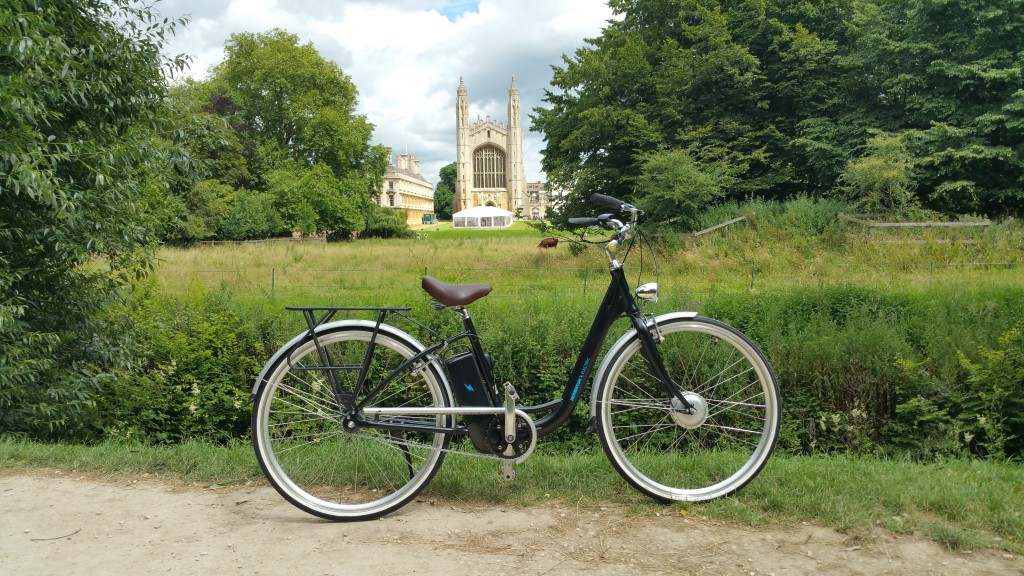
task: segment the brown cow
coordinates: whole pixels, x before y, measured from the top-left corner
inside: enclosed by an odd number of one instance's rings
[[[558,238],[553,237],[543,238],[537,247],[546,248],[552,248],[557,247],[558,242],[559,242]]]

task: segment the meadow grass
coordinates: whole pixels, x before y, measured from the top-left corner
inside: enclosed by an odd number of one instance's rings
[[[418,297],[419,279],[425,272],[448,282],[480,282],[494,284],[493,298],[518,298],[525,294],[553,293],[561,300],[602,293],[606,280],[606,262],[600,246],[592,246],[577,256],[563,245],[553,249],[537,248],[541,234],[519,222],[510,230],[427,230],[427,238],[392,240],[377,239],[340,243],[273,241],[264,243],[202,245],[190,248],[165,247],[159,251],[156,279],[162,291],[181,292],[192,282],[231,290],[242,296],[289,301],[314,300],[320,303],[380,305],[408,302]],[[727,291],[767,291],[806,287],[849,285],[904,290],[1001,285],[1024,286],[1024,228],[1003,224],[984,231],[935,229],[870,232],[848,227],[817,234],[763,224],[756,226],[744,225],[692,241],[681,235],[658,235],[654,237],[663,295],[669,297]],[[638,278],[641,254],[635,251],[625,263],[632,282]],[[653,260],[648,252],[643,257],[644,281],[653,280]]]
[[[622,506],[635,515],[652,515],[667,510],[755,526],[782,526],[809,521],[861,538],[869,538],[880,529],[902,534],[918,532],[954,550],[992,548],[1024,555],[1024,470],[1019,464],[958,460],[918,463],[902,460],[776,454],[758,477],[736,495],[709,502],[665,505],[654,502],[626,485],[596,447],[569,453],[552,453],[543,447],[525,463],[518,466],[515,482],[499,480],[495,461],[451,455],[420,499],[528,507],[552,502],[575,507]],[[226,446],[194,442],[160,448],[114,440],[92,446],[43,444],[0,439],[0,473],[11,475],[52,469],[111,480],[147,474],[200,487],[226,487],[265,482],[248,443],[239,442]]]

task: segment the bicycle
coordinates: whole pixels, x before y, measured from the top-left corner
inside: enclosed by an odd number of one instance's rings
[[[409,307],[289,307],[303,314],[308,328],[279,349],[262,370],[253,388],[252,438],[257,459],[268,480],[285,499],[306,512],[330,520],[369,520],[392,512],[410,502],[429,484],[449,452],[469,453],[499,460],[501,476],[514,479],[514,467],[531,456],[539,440],[565,423],[583,396],[583,389],[593,373],[589,421],[613,467],[633,488],[664,502],[707,500],[735,493],[759,474],[774,449],[781,411],[777,381],[764,355],[749,338],[727,324],[689,312],[649,315],[640,308],[657,301],[658,283],[646,283],[631,291],[619,253],[635,244],[642,210],[609,196],[595,194],[590,201],[628,216],[621,221],[612,213],[568,220],[571,227],[600,228],[614,232],[604,248],[609,260],[610,283],[560,399],[523,407],[512,383],[495,384],[491,365],[466,306],[487,295],[492,287],[484,284],[449,284],[425,275],[421,283],[437,310],[451,310],[460,315],[463,331],[445,338],[409,316]],[[595,363],[613,322],[624,315],[631,321],[628,330],[610,347],[594,373]],[[398,317],[434,334],[437,341],[429,346],[384,320]],[[475,453],[452,447],[452,439],[468,437]],[[376,319],[334,319],[338,312],[369,314]]]

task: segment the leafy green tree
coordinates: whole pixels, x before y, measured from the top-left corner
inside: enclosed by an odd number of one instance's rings
[[[165,145],[165,75],[181,69],[185,61],[161,57],[163,41],[179,23],[158,18],[151,8],[126,0],[12,0],[0,12],[0,234],[0,433],[54,436],[77,427],[86,418],[109,367],[126,361],[116,337],[102,330],[103,311],[118,301],[131,281],[147,272],[166,207],[164,184],[174,174],[174,147]]]
[[[192,126],[186,133],[190,152],[206,166],[209,177],[240,191],[234,198],[243,199],[242,190],[273,195],[277,218],[265,211],[265,204],[248,197],[245,205],[259,212],[246,218],[234,207],[230,207],[232,222],[207,221],[205,225],[231,235],[260,236],[298,231],[303,233],[328,232],[337,238],[348,238],[366,227],[374,192],[379,190],[387,163],[384,148],[368,144],[374,127],[356,112],[357,90],[347,75],[335,64],[322,58],[311,44],[300,45],[296,35],[277,29],[264,33],[233,34],[226,45],[226,60],[216,67],[209,81],[185,84],[175,89],[174,98],[185,112],[182,120]],[[195,197],[201,201],[210,198],[185,191],[180,194],[192,211],[201,211],[215,218],[216,210],[187,202]],[[265,224],[239,226],[243,222]]]
[[[849,188],[847,167],[867,153],[875,159],[878,132],[890,134],[906,148],[915,204],[940,211],[1021,214],[1024,207],[1024,71],[1024,2],[999,0],[829,0],[611,0],[610,5],[619,16],[600,35],[553,70],[552,89],[545,94],[546,107],[535,109],[534,126],[546,136],[543,167],[554,184],[574,190],[570,205],[596,191],[629,197],[660,174],[645,175],[650,159],[661,151],[684,150],[700,174],[720,173],[724,165],[733,179],[723,185],[721,198],[823,196]]]
[[[729,174],[731,179],[721,181],[721,198],[739,199],[754,195],[783,197],[799,193],[819,194],[831,187],[845,163],[845,147],[835,145],[832,131],[824,146],[808,138],[803,146],[794,145],[802,121],[821,118],[807,127],[842,126],[833,105],[839,91],[836,80],[837,52],[844,41],[853,0],[788,2],[756,0],[614,0],[609,4],[622,19],[610,22],[602,35],[554,70],[551,90],[544,95],[549,107],[535,109],[534,126],[546,136],[543,167],[555,185],[575,190],[570,204],[596,191],[629,198],[638,184],[660,177],[643,173],[659,150],[685,149],[694,169],[706,174]],[[824,165],[831,179],[816,176]],[[817,137],[822,133],[812,131],[804,136]]]
[[[438,220],[451,220],[452,216],[454,189],[455,190],[457,174],[457,163],[453,162],[441,168],[439,172],[439,180],[434,192],[434,211]]]
[[[728,163],[697,163],[688,151],[681,149],[655,152],[644,156],[640,174],[635,187],[636,200],[646,209],[647,217],[655,221],[668,222],[680,222],[683,227],[692,229],[696,218],[703,208],[716,202],[724,195],[724,190],[733,184],[735,178]]]
[[[326,164],[318,163],[310,169],[297,165],[282,167],[267,175],[268,190],[274,198],[277,211],[282,215],[286,229],[307,234],[325,230],[348,235],[364,226],[363,214],[361,210],[361,197],[358,190],[344,190],[346,183],[338,180]]]
[[[860,24],[865,31],[855,47],[853,67],[862,84],[859,113],[871,120],[873,126],[893,133],[907,132],[904,138],[917,161],[914,168],[920,184],[919,195],[928,207],[956,212],[1024,213],[1024,194],[1020,185],[1024,176],[1024,130],[1021,87],[1024,82],[1024,4],[1018,0],[950,0],[939,2],[924,0],[877,0],[864,10]]]
[[[256,139],[273,141],[293,159],[304,161],[310,166],[320,162],[331,168],[339,179],[343,179],[354,169],[361,165],[368,150],[373,127],[362,115],[356,115],[357,89],[350,79],[338,66],[322,57],[311,44],[299,45],[299,38],[278,28],[266,33],[241,33],[232,35],[225,48],[226,58],[214,71],[215,82],[226,87],[226,93],[239,109],[237,116]]]
[[[840,179],[848,193],[853,205],[863,212],[872,213],[887,213],[903,218],[912,217],[920,208],[915,192],[916,185],[912,171],[912,159],[905,143],[899,136],[877,132],[867,142],[866,151],[861,157],[850,161]]]
[[[409,238],[414,236],[407,223],[405,214],[402,210],[398,210],[378,206],[370,203],[370,209],[366,217],[366,226],[360,234],[360,238]]]

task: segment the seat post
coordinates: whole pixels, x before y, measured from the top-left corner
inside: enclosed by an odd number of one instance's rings
[[[470,333],[475,337],[476,333],[475,326],[468,310],[463,306],[458,306],[451,308],[460,315],[465,330]]]

